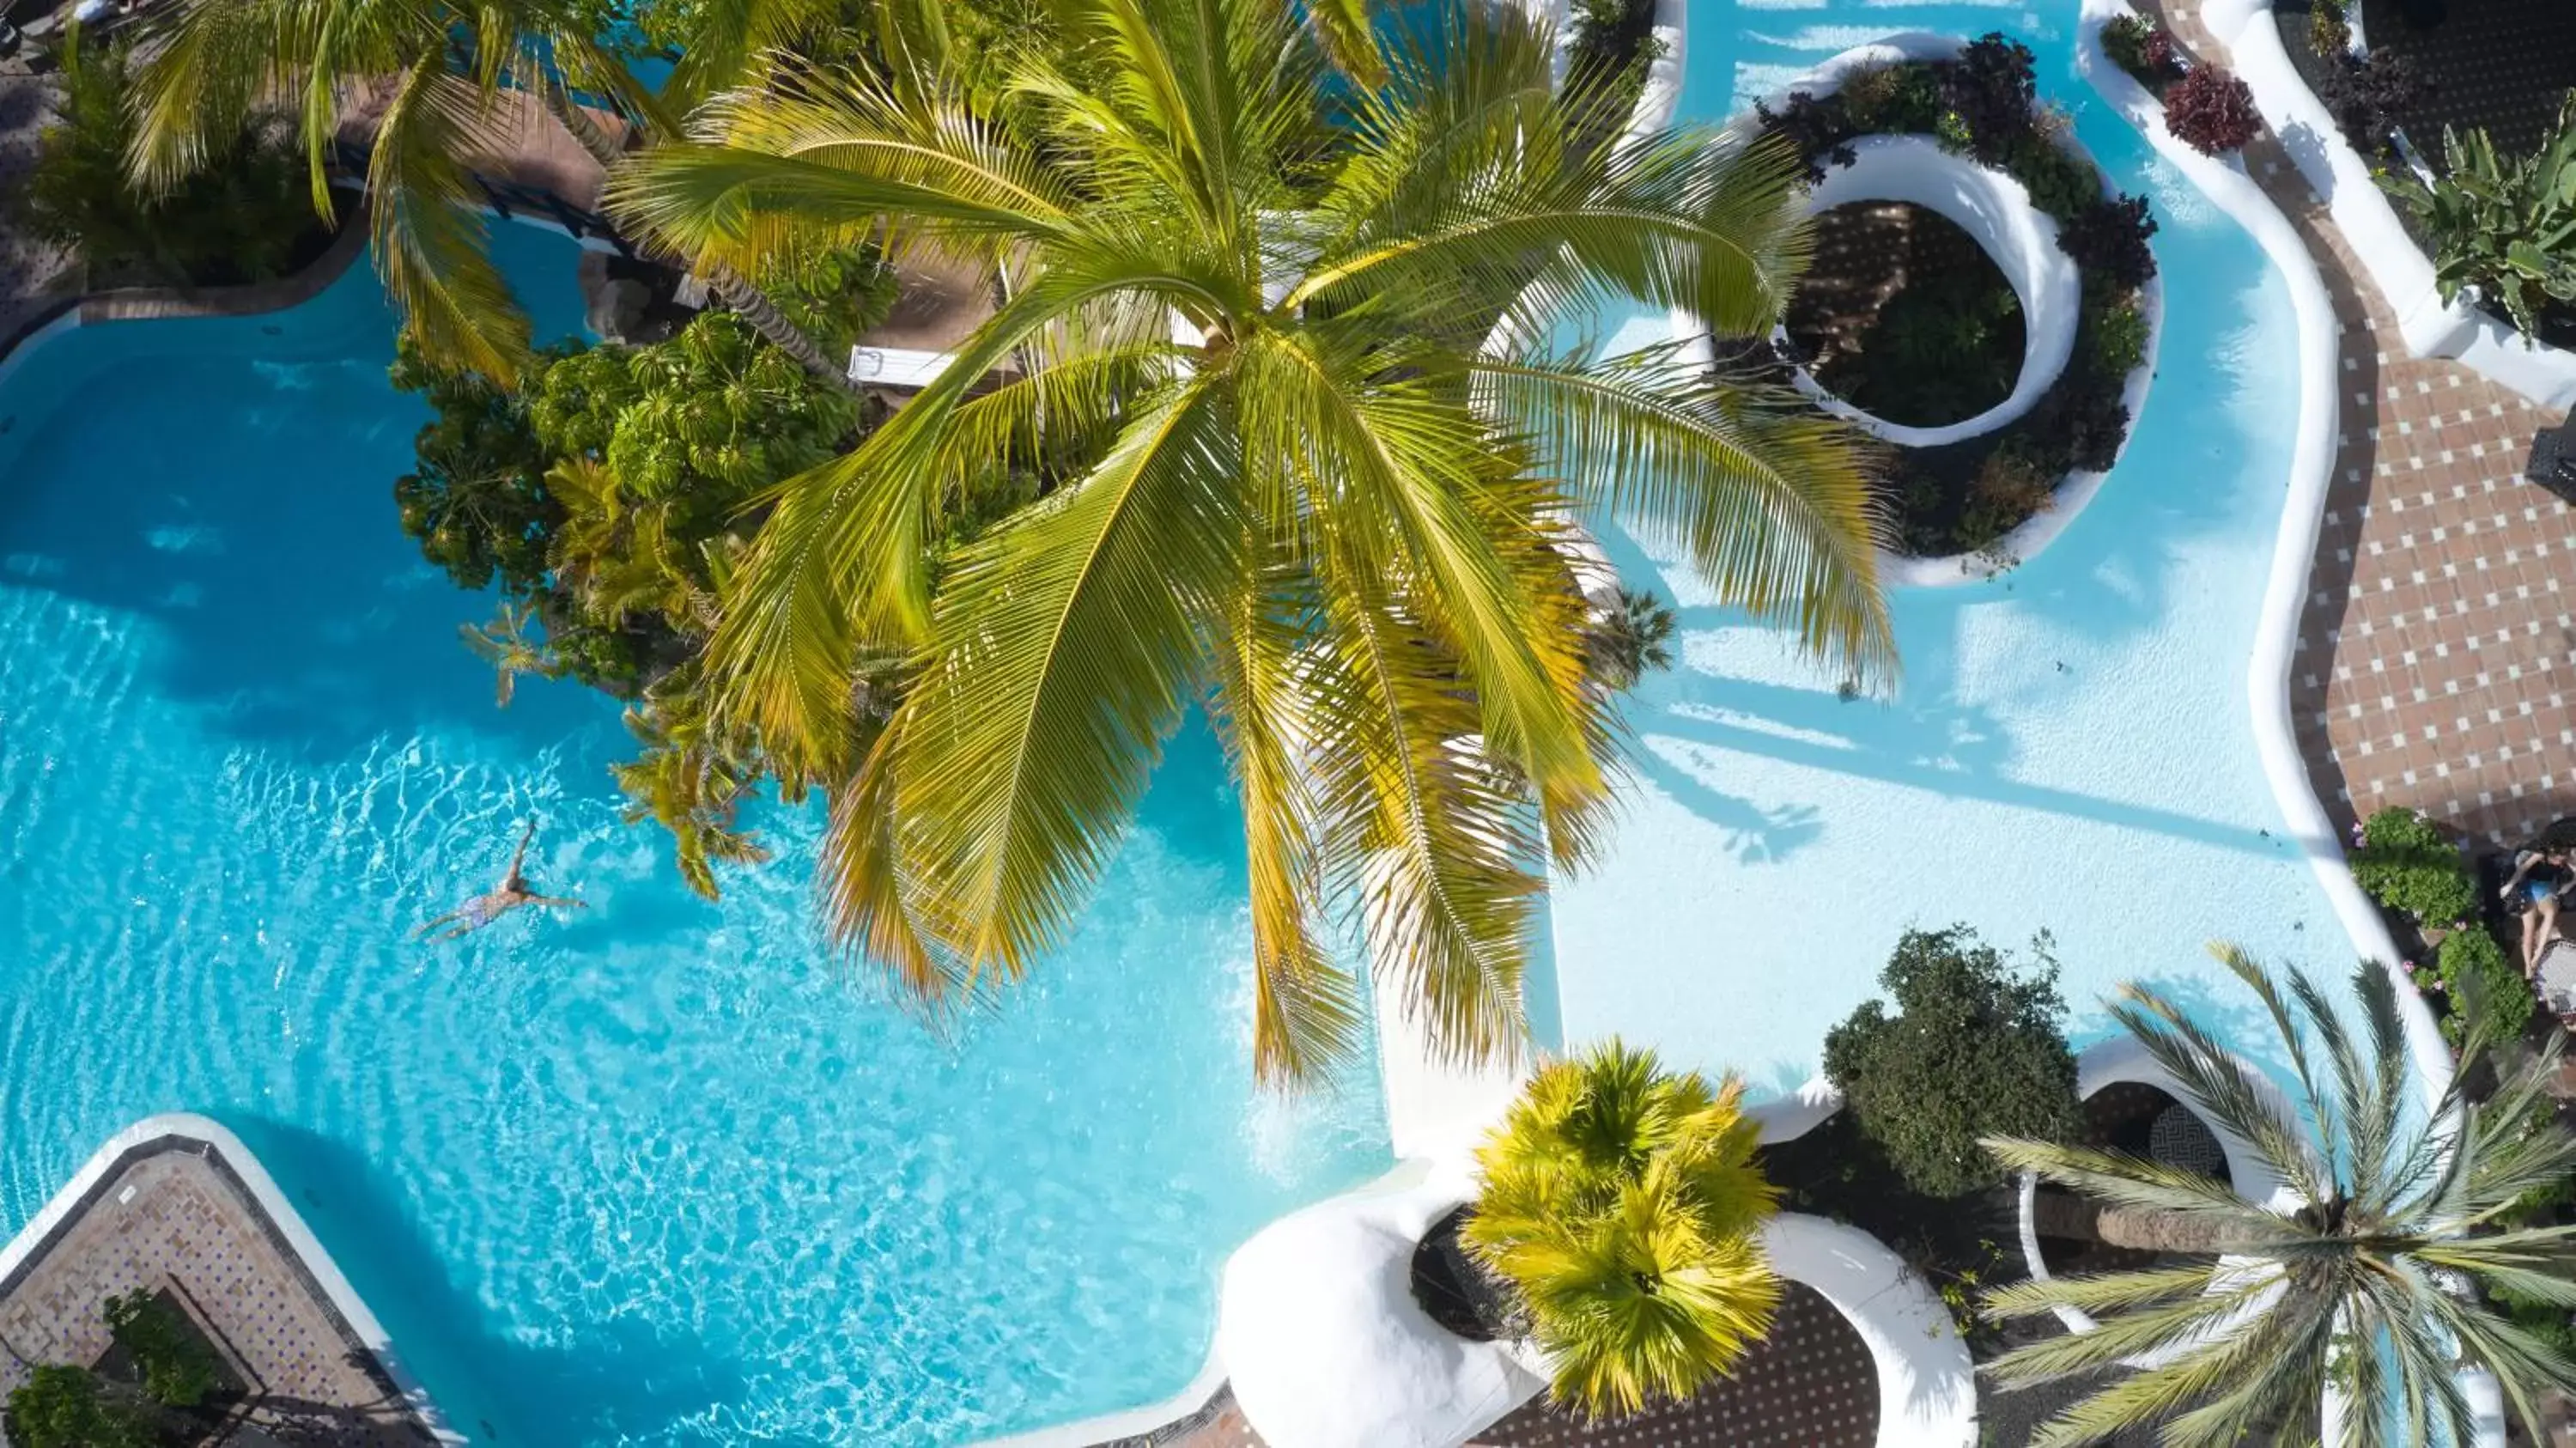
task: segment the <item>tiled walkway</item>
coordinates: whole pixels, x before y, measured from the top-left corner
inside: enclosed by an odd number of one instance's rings
[[[2318,262],[2342,326],[2340,451],[2322,529],[2290,688],[2293,716],[2321,801],[2345,821],[2387,805],[2411,805],[2471,836],[2510,845],[2576,807],[2576,729],[2566,699],[2576,688],[2576,511],[2519,478],[2534,432],[2559,420],[2453,362],[2409,358],[2392,317],[2319,201],[2268,134],[2246,152],[2249,169],[2297,228]],[[2227,60],[2197,21],[2198,0],[2167,0],[2166,19],[2189,51]]]
[[[1771,1334],[1750,1351],[1734,1373],[1686,1404],[1611,1423],[1588,1425],[1546,1406],[1543,1399],[1508,1415],[1465,1448],[1866,1448],[1877,1440],[1878,1392],[1874,1366],[1865,1344],[1843,1316],[1812,1289],[1788,1282]],[[1261,1441],[1229,1402],[1211,1420],[1181,1436],[1100,1446],[1111,1448],[1262,1448]]]

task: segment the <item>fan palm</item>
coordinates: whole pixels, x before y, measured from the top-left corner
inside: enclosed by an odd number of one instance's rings
[[[1510,1285],[1526,1313],[1530,1334],[1552,1365],[1552,1399],[1595,1417],[1631,1416],[1655,1400],[1685,1400],[1765,1335],[1781,1292],[1755,1237],[1778,1197],[1751,1160],[1759,1128],[1740,1114],[1741,1084],[1730,1079],[1714,1092],[1697,1073],[1665,1074],[1651,1051],[1630,1050],[1614,1039],[1579,1058],[1541,1068],[1479,1152],[1484,1184],[1462,1235],[1478,1261]]]
[[[1614,357],[1550,341],[1555,323],[1589,305],[1684,306],[1729,335],[1769,330],[1809,252],[1794,157],[1779,147],[1686,130],[1606,148],[1580,143],[1587,101],[1551,92],[1547,40],[1500,7],[1466,6],[1437,51],[1389,28],[1372,35],[1382,89],[1336,80],[1292,0],[1071,0],[1087,51],[1020,59],[998,122],[939,92],[908,99],[865,77],[809,72],[713,103],[693,144],[655,147],[611,178],[617,204],[692,253],[745,261],[779,233],[864,231],[894,217],[898,243],[981,257],[1007,274],[1009,299],[939,377],[853,453],[785,484],[729,596],[709,659],[725,703],[816,778],[841,780],[823,863],[828,924],[934,1003],[1022,974],[1078,913],[1135,810],[1165,735],[1202,700],[1226,744],[1245,817],[1256,963],[1256,1067],[1273,1081],[1317,1072],[1354,1044],[1355,986],[1328,958],[1327,901],[1355,901],[1377,960],[1451,1057],[1510,1057],[1523,1039],[1519,981],[1545,862],[1580,865],[1600,839],[1615,732],[1604,696],[1585,684],[1586,610],[1563,544],[1583,511],[1617,516],[1686,551],[1713,589],[1845,668],[1892,665],[1860,445],[1830,419],[1685,366],[1670,349]],[[1093,461],[1043,499],[940,549],[996,458],[1062,457],[1084,435]],[[914,683],[881,731],[853,724],[850,661],[870,649],[909,656]]]
[[[1990,1365],[2002,1382],[2018,1386],[2143,1358],[2153,1363],[2078,1403],[2032,1439],[2035,1446],[2084,1443],[2157,1422],[2167,1445],[2231,1445],[2268,1431],[2283,1445],[2321,1442],[2321,1394],[2333,1384],[2357,1405],[2341,1415],[2338,1444],[2468,1441],[2469,1410],[2453,1377],[2461,1357],[2489,1368],[2537,1436],[2533,1397],[2542,1387],[2576,1388],[2576,1363],[2481,1303],[2472,1283],[2576,1309],[2569,1226],[2521,1226],[2517,1204],[2576,1171],[2576,1138],[2557,1123],[2543,1085],[2557,1072],[2559,1042],[2502,1071],[2486,1101],[2466,1101],[2457,1082],[2476,1075],[2489,1043],[2484,1023],[2473,1027],[2454,1083],[2426,1118],[2410,1108],[2410,1065],[2389,973],[2367,962],[2352,977],[2362,1029],[2356,1034],[2304,973],[2291,972],[2286,989],[2232,947],[2217,953],[2267,1008],[2299,1090],[2294,1102],[2272,1088],[2169,1000],[2130,986],[2112,1012],[2170,1074],[2194,1111],[2250,1148],[2299,1202],[2285,1212],[2244,1200],[2220,1180],[2116,1153],[2009,1138],[1986,1143],[2002,1162],[2095,1198],[2102,1241],[2160,1252],[2222,1254],[2226,1266],[2179,1265],[2020,1284],[1990,1294],[1989,1311],[2009,1318],[2071,1307],[2100,1317],[2097,1329],[2019,1348]]]

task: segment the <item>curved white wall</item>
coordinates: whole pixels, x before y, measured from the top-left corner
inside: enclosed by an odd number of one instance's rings
[[[2071,355],[2081,310],[2081,279],[2072,259],[2057,244],[2057,225],[2033,206],[2026,189],[2011,176],[1944,149],[1933,138],[1917,135],[1873,135],[1853,141],[1851,165],[1832,167],[1809,195],[1810,214],[1861,201],[1905,202],[1933,211],[1962,228],[1994,262],[2021,301],[2026,341],[2019,375],[2009,397],[1974,417],[1939,427],[1909,427],[1878,418],[1821,388],[1802,368],[1795,373],[1798,387],[1822,407],[1901,447],[1931,447],[1979,436],[2018,420],[2036,404],[2063,371]]]
[[[1817,1290],[1847,1319],[1869,1350],[1877,1380],[1879,1411],[1876,1444],[1881,1448],[1971,1448],[1979,1440],[1972,1356],[1947,1310],[1923,1280],[1874,1237],[1855,1228],[1817,1216],[1781,1212],[1763,1227],[1763,1245],[1777,1275]]]

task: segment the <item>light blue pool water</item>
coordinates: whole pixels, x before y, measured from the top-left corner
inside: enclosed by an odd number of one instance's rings
[[[2091,505],[2045,553],[1990,584],[1896,590],[1892,600],[1905,674],[1893,700],[1848,702],[1764,634],[1713,608],[1687,575],[1625,547],[1630,577],[1656,577],[1682,606],[1681,666],[1645,686],[1630,714],[1646,749],[1640,781],[1610,859],[1553,897],[1556,972],[1569,1041],[1618,1032],[1706,1069],[1737,1068],[1764,1088],[1790,1088],[1815,1071],[1826,1031],[1869,995],[1900,931],[1966,921],[2002,945],[2053,932],[2080,1045],[2109,1029],[2096,1003],[2117,980],[2152,980],[2259,1052],[2248,998],[2205,957],[2203,942],[2227,936],[2270,958],[2340,974],[2353,953],[2306,861],[2289,846],[2251,735],[2246,666],[2283,503],[2297,397],[2288,294],[2253,242],[2168,169],[2073,70],[2074,5],[1886,4],[1863,0],[1694,0],[1689,9],[1684,116],[1716,120],[1840,50],[1901,29],[1971,36],[2002,28],[2037,52],[2041,95],[2073,111],[2078,134],[2122,189],[2152,197],[2167,305],[2157,379],[2124,459]]]
[[[461,1428],[481,1441],[559,1448],[603,1443],[948,1445],[1173,1393],[1203,1361],[1221,1256],[1272,1216],[1382,1171],[1388,1157],[1374,1080],[1295,1106],[1256,1097],[1248,1082],[1248,941],[1238,827],[1212,744],[1187,735],[1076,941],[1000,1014],[939,1043],[816,949],[805,910],[815,815],[786,811],[764,821],[782,857],[706,906],[676,883],[662,839],[621,825],[604,765],[627,747],[613,707],[568,685],[528,689],[506,713],[455,630],[487,609],[420,564],[389,497],[424,409],[385,386],[393,324],[363,269],[305,308],[263,319],[100,326],[46,342],[0,386],[0,1233],[14,1232],[103,1138],[146,1112],[198,1109],[233,1125],[267,1162]],[[542,819],[531,877],[594,908],[563,920],[513,919],[455,947],[409,944],[412,927],[490,884],[527,818]],[[568,242],[504,226],[500,254],[549,335],[578,326]]]

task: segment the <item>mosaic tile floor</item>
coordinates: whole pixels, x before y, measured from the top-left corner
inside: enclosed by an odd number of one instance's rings
[[[0,1356],[0,1394],[24,1382],[28,1369],[16,1360],[91,1365],[110,1347],[100,1308],[107,1297],[139,1289],[173,1292],[258,1398],[249,1420],[281,1443],[416,1447],[431,1439],[330,1305],[270,1232],[265,1214],[239,1191],[229,1173],[184,1147],[143,1155],[112,1172],[70,1224],[0,1286],[0,1330],[13,1352]]]
[[[2576,687],[2576,510],[2518,478],[2535,432],[2560,420],[2454,362],[2409,358],[2394,320],[2322,204],[2269,134],[2246,150],[2248,169],[2294,223],[2320,265],[2342,329],[2340,443],[2291,680],[2292,715],[2321,800],[2343,822],[2390,804],[2416,807],[2472,837],[2510,845],[2576,808],[2576,730],[2566,702]],[[2188,50],[2227,59],[2198,21],[2198,0],[2171,0],[2164,15]]]

